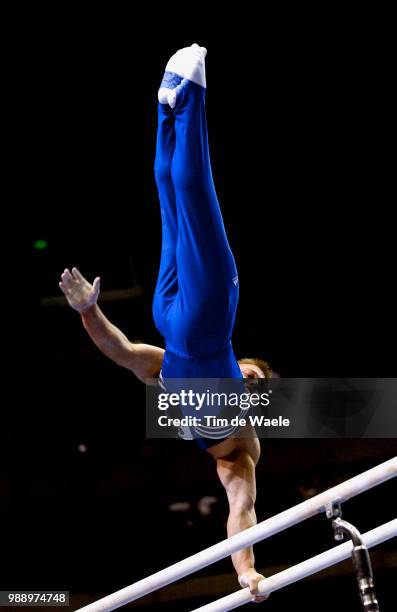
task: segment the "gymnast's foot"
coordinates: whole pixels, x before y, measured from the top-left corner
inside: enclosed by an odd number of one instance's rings
[[[203,87],[206,88],[205,65],[205,57],[207,53],[206,49],[194,43],[193,45],[179,50],[171,57],[167,64],[162,82],[158,94],[158,99],[161,104],[168,104],[173,108],[175,107],[178,93],[184,80],[190,80]]]

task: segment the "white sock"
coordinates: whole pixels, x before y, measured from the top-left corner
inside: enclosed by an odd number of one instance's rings
[[[205,64],[205,57],[207,53],[206,49],[195,43],[189,47],[184,48],[176,52],[169,60],[166,67],[166,73],[172,73],[180,77],[191,81],[205,88],[206,87]],[[168,103],[173,108],[175,107],[177,95],[183,81],[177,84],[173,87],[169,87],[161,85],[158,94],[159,102],[163,104]],[[169,85],[166,81],[163,85]]]
[[[194,82],[202,87],[206,87],[205,69],[205,59],[207,51],[204,47],[200,47],[195,43],[189,47],[184,48],[176,52],[170,59],[166,67],[166,71],[175,73],[182,77]]]

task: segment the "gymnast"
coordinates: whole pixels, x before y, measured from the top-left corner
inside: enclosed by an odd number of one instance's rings
[[[272,374],[267,362],[254,358],[236,360],[231,341],[239,294],[238,274],[226,234],[214,186],[210,162],[205,105],[206,82],[205,71],[206,48],[194,44],[178,51],[169,60],[158,94],[158,126],[155,165],[155,176],[159,195],[162,225],[162,245],[160,267],[153,303],[153,314],[156,327],[165,340],[165,349],[131,341],[107,319],[97,304],[100,288],[99,276],[90,284],[77,268],[64,269],[59,285],[71,307],[80,313],[83,325],[96,346],[110,359],[131,371],[143,382],[159,377],[161,385],[166,385],[168,378],[205,378],[246,379],[269,378]],[[255,504],[256,496],[255,468],[260,455],[260,445],[255,433],[250,437],[240,437],[234,433],[222,439],[194,436],[195,440],[215,459],[218,476],[226,491],[229,504],[227,531],[229,537],[256,524]],[[258,583],[264,577],[255,570],[253,546],[232,554],[232,560],[241,587],[249,587],[254,602],[262,601],[267,598],[258,595]]]

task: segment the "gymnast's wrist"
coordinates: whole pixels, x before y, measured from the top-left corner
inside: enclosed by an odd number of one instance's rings
[[[86,308],[82,309],[79,313],[82,319],[88,321],[93,319],[97,319],[99,315],[99,309],[96,303],[95,304],[91,304],[86,307]]]

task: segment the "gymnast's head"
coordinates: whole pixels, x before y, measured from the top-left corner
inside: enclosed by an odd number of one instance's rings
[[[245,379],[262,379],[266,378],[269,379],[275,376],[268,363],[262,359],[256,358],[244,358],[238,360],[239,367]]]

